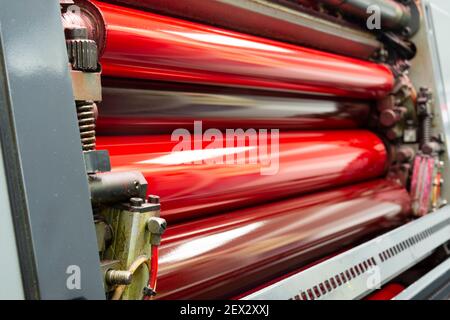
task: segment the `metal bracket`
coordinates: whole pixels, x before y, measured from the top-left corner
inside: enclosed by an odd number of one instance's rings
[[[101,101],[102,99],[101,74],[101,72],[84,72],[75,70],[71,70],[72,84],[73,91],[74,95],[74,100],[81,101],[86,101],[84,100],[93,101]]]

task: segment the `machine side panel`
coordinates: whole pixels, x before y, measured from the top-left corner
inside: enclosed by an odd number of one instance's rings
[[[30,0],[18,0],[12,1],[2,0],[0,4],[0,16],[6,73],[8,78],[11,117],[15,127],[15,139],[17,146],[31,232],[31,240],[34,253],[40,299],[73,299],[77,298],[104,299],[88,185],[84,167],[68,66],[68,61],[61,21],[60,7],[57,1],[51,0],[34,1]]]

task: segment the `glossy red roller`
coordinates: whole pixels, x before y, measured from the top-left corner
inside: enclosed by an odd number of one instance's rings
[[[386,96],[393,88],[394,78],[392,73],[386,66],[336,55],[292,45],[164,16],[96,1],[91,1],[98,9],[103,20],[88,24],[105,29],[90,31],[95,35],[103,53],[101,61],[104,75],[119,77],[245,87],[303,92],[325,95],[370,98]],[[81,6],[92,12],[97,9],[89,6]]]
[[[162,200],[162,215],[171,222],[271,201],[285,197],[379,177],[385,172],[388,157],[384,144],[376,135],[368,131],[358,130],[338,131],[284,132],[277,135],[276,130],[264,134],[264,130],[240,132],[224,134],[217,130],[207,130],[203,133],[197,122],[193,136],[186,130],[177,132],[172,136],[136,136],[98,137],[97,148],[110,150],[113,171],[123,171],[136,170],[144,174],[148,182],[151,193],[159,195]]]
[[[237,296],[271,280],[316,260],[405,222],[410,212],[410,199],[407,191],[395,183],[384,180],[377,180],[330,191],[247,209],[185,224],[170,227],[164,236],[159,258],[158,299],[225,299]]]

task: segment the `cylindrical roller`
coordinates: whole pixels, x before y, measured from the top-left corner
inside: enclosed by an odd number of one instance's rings
[[[94,1],[95,6],[85,5],[81,0],[80,4],[91,16],[96,16],[97,20],[85,22],[91,29],[91,36],[99,35],[96,39],[103,54],[101,60],[104,75],[118,77],[232,86],[291,91],[325,95],[367,98],[375,98],[387,95],[393,88],[394,78],[390,69],[382,65],[332,54],[220,29],[151,13]],[[105,21],[97,21],[101,17]]]
[[[341,10],[343,13],[357,18],[364,22],[375,14],[379,16],[381,29],[385,30],[405,30],[408,35],[417,32],[420,17],[418,13],[417,8],[413,1],[409,1],[411,5],[407,6],[393,0],[320,0],[315,2],[320,2],[325,4],[328,6]]]
[[[115,203],[126,202],[131,198],[136,197],[144,199],[146,197],[147,189],[147,182],[140,172],[132,171],[127,172],[107,172],[92,174],[88,175],[88,179],[91,196],[91,201],[93,205],[102,205],[110,203]]]
[[[359,101],[333,100],[240,94],[220,93],[202,93],[191,91],[172,91],[150,90],[110,87],[103,87],[103,101],[99,106],[99,115],[97,121],[97,130],[98,134],[117,135],[123,135],[169,133],[178,128],[186,128],[192,131],[194,120],[202,120],[204,128],[263,128],[274,127],[282,129],[338,129],[362,127],[367,124],[370,107],[368,103]]]
[[[351,28],[345,24],[322,19],[315,15],[308,13],[292,9],[292,4],[285,6],[270,0],[239,0],[235,1],[225,0],[179,0],[175,1],[159,0],[106,0],[106,2],[139,8],[171,16],[181,17],[187,20],[200,22],[214,26],[290,43],[301,45],[348,56],[366,59],[373,58],[377,51],[383,48],[382,42],[377,41],[376,36],[360,29]],[[234,14],[224,14],[224,12],[231,12]]]
[[[140,136],[98,137],[98,149],[109,149],[112,167],[116,171],[136,170],[143,173],[149,184],[151,192],[160,196],[162,200],[162,216],[171,222],[198,216],[271,201],[284,197],[378,177],[385,172],[387,161],[387,153],[383,142],[374,134],[368,131],[334,131],[282,132],[277,136],[275,131],[269,132],[265,136],[263,131],[252,130],[225,135],[218,132],[206,130],[202,140],[201,129],[197,125],[194,135],[181,138],[173,134],[174,142],[170,135],[160,136]],[[178,151],[182,145],[193,149]]]
[[[410,199],[407,191],[395,183],[383,180],[379,180],[335,190],[270,204],[170,227],[164,237],[159,260],[158,295],[159,299],[223,299],[234,297],[281,275],[289,272],[374,234],[404,223],[410,211]]]

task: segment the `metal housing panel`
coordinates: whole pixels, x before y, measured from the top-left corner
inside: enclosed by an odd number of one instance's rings
[[[58,0],[1,0],[0,5],[0,18],[6,73],[8,77],[9,101],[11,116],[15,130],[15,139],[6,143],[16,144],[18,154],[20,158],[21,171],[31,232],[31,239],[34,252],[39,295],[31,297],[46,299],[71,299],[75,298],[104,299],[89,192],[82,154],[68,66],[68,61],[61,21]],[[76,285],[71,289],[67,285],[71,270],[80,270],[80,289]]]
[[[433,134],[444,133],[447,147],[450,137],[450,116],[447,104],[448,98],[447,93],[449,89],[445,87],[450,85],[450,73],[447,59],[450,48],[448,41],[444,40],[447,35],[449,27],[448,10],[446,14],[445,7],[450,8],[450,3],[446,0],[424,0],[421,5],[422,23],[420,31],[411,39],[419,49],[415,58],[411,61],[412,65],[410,72],[410,77],[413,83],[416,88],[427,87],[431,89],[433,93],[434,110],[433,129]],[[442,156],[445,162],[444,171],[444,176],[450,176],[450,167],[449,165],[450,149],[446,148],[447,150]],[[442,191],[446,200],[450,199],[450,179],[444,179]],[[439,18],[440,24],[435,24],[436,18]]]
[[[0,143],[0,251],[2,254],[2,259],[0,259],[0,282],[2,285],[2,290],[0,290],[0,300],[11,299],[23,299],[24,295],[18,254],[11,213],[8,191],[6,180],[4,163],[3,159],[1,141]]]

